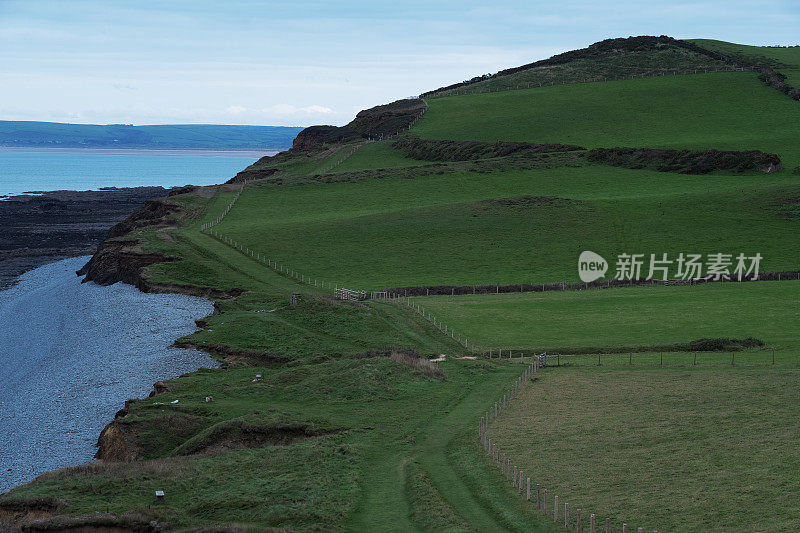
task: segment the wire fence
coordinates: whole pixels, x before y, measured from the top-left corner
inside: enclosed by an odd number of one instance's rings
[[[800,269],[789,271],[776,271],[745,274],[731,274],[698,278],[678,279],[662,279],[640,278],[600,280],[589,282],[570,282],[566,281],[543,283],[533,283],[529,282],[506,284],[455,285],[415,286],[384,288],[384,292],[405,296],[453,296],[562,291],[571,291],[616,288],[648,286],[691,286],[712,283],[767,281],[795,281],[800,280]]]
[[[638,74],[630,74],[622,76],[594,76],[577,79],[546,82],[521,82],[516,84],[497,87],[491,87],[485,82],[478,82],[461,87],[434,92],[425,95],[429,98],[474,94],[480,94],[551,86],[598,82],[618,81],[625,80],[679,75],[702,74],[722,72],[749,71],[755,72],[759,70],[755,67],[747,67],[743,66],[735,67],[731,66],[726,68],[671,69],[667,71],[662,71]],[[485,83],[478,87],[474,86],[479,83]]]
[[[323,166],[317,169],[314,173],[317,174],[325,174],[331,172],[339,166],[359,149],[365,145],[376,141],[369,139],[364,142],[358,143],[352,147],[344,151],[344,155],[332,163]]]
[[[572,511],[569,502],[562,499],[559,503],[559,495],[541,484],[517,466],[516,461],[500,447],[496,438],[490,436],[489,429],[529,384],[534,374],[538,373],[540,368],[540,359],[534,359],[533,363],[526,365],[522,373],[493,405],[480,417],[478,425],[478,440],[491,461],[512,487],[520,498],[529,503],[546,516],[552,516],[554,523],[562,524],[566,530],[581,533],[585,525],[590,533],[603,531],[610,533],[612,526],[610,518],[600,519],[596,513],[586,513],[580,507]],[[633,532],[633,527],[626,523],[617,526],[624,533]],[[637,527],[637,533],[644,533],[644,527]]]

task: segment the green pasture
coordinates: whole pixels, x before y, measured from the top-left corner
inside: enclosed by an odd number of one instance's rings
[[[467,336],[478,346],[541,352],[547,350],[554,352],[596,347],[597,351],[626,351],[693,341],[704,338],[758,338],[766,344],[757,356],[741,355],[740,361],[767,361],[774,348],[780,362],[800,363],[800,343],[795,333],[800,327],[800,281],[764,282],[714,283],[692,286],[652,286],[589,290],[454,296],[436,296],[412,298],[412,302],[423,307],[443,323]],[[684,363],[692,357],[674,357]],[[724,362],[731,360],[729,355],[718,359]],[[627,364],[627,356],[620,359]],[[710,356],[706,361],[717,361]]]
[[[518,467],[530,475],[532,484],[548,489],[548,509],[551,517],[554,495],[558,495],[562,516],[564,501],[570,505],[573,529],[576,510],[581,508],[585,526],[588,515],[595,512],[601,525],[610,517],[613,531],[619,531],[625,522],[630,532],[641,526],[646,531],[795,531],[800,520],[800,506],[793,496],[800,488],[795,472],[800,468],[800,455],[795,440],[800,428],[795,412],[800,396],[796,383],[800,375],[796,367],[647,367],[545,368],[489,430],[489,434]]]
[[[780,155],[785,165],[793,167],[800,164],[800,147],[796,141],[800,128],[800,104],[758,80],[752,71],[672,76],[560,86],[430,99],[428,111],[411,131],[422,138],[490,141],[518,141],[577,144],[588,148],[616,146],[740,150],[756,149]]]

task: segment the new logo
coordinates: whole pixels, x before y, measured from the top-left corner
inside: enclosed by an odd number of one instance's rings
[[[582,281],[586,283],[592,282],[603,277],[608,269],[608,264],[606,260],[598,254],[587,250],[580,253],[578,264],[579,276]]]

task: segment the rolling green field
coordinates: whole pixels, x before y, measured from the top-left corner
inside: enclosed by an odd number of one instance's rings
[[[800,165],[800,148],[795,141],[800,130],[800,105],[757,79],[755,74],[748,72],[733,72],[674,76],[547,87],[523,90],[430,99],[428,111],[411,131],[423,138],[493,141],[498,140],[577,144],[588,148],[616,146],[745,150],[754,149],[779,154],[788,168]]]
[[[584,520],[593,512],[603,522],[610,517],[613,531],[620,531],[622,522],[628,523],[628,532],[643,526],[645,531],[796,531],[800,510],[792,497],[800,488],[796,474],[800,461],[796,440],[800,427],[795,413],[800,397],[796,383],[800,375],[798,368],[731,367],[721,368],[550,368],[538,373],[536,382],[530,384],[488,431],[517,466],[548,491],[551,517],[553,494],[562,502],[568,502],[574,519],[575,509],[582,509]]]
[[[586,248],[608,257],[623,253],[762,253],[762,271],[795,269],[800,243],[795,237],[798,219],[785,217],[781,209],[800,194],[800,178],[791,174],[690,176],[589,165],[578,168],[480,173],[461,172],[392,179],[390,172],[383,178],[344,183],[248,186],[234,209],[216,230],[308,276],[354,288],[374,290],[388,287],[424,284],[539,283],[577,279],[577,256]]]
[[[674,287],[652,286],[597,290],[484,295],[418,297],[411,300],[457,331],[467,333],[479,346],[541,352],[545,350],[555,352],[587,347],[625,352],[624,348],[660,346],[706,338],[757,338],[765,342],[768,350],[775,349],[784,361],[800,362],[800,344],[795,333],[800,327],[800,281],[725,283]],[[769,360],[769,351],[755,359]]]
[[[475,438],[479,418],[521,373],[520,359],[464,359],[470,352],[408,307],[384,300],[344,301],[334,299],[329,284],[367,290],[410,285],[546,283],[577,280],[577,255],[589,249],[611,259],[622,253],[761,253],[761,272],[799,269],[800,177],[790,169],[800,163],[798,104],[744,71],[602,82],[429,99],[429,109],[409,133],[433,139],[573,143],[588,147],[639,146],[681,148],[761,149],[781,155],[782,172],[690,175],[611,167],[587,162],[582,153],[524,160],[512,157],[435,163],[409,158],[389,141],[327,144],[258,161],[236,204],[211,235],[200,228],[222,215],[241,185],[202,188],[163,200],[180,210],[175,222],[134,230],[128,254],[157,253],[181,259],[148,266],[144,279],[161,289],[211,295],[216,313],[200,321],[198,331],[175,344],[209,351],[223,364],[170,381],[159,395],[130,402],[105,443],[121,454],[137,455],[134,462],[105,461],[49,473],[0,497],[0,521],[16,509],[43,506],[70,517],[108,512],[128,523],[156,520],[167,529],[283,531],[550,531],[562,528],[521,498],[492,467]],[[565,354],[542,371],[490,430],[532,479],[585,513],[654,530],[796,530],[799,523],[797,428],[800,280],[513,294],[419,297],[412,300],[481,347]],[[716,337],[761,339],[763,347],[731,352],[701,352],[698,358],[675,344]],[[304,275],[302,284],[225,243],[220,234]],[[153,490],[165,490],[167,503],[155,505]],[[95,514],[72,525],[97,523]],[[792,52],[775,52],[789,62]]]

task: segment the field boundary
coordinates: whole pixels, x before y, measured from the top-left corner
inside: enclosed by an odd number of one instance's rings
[[[362,147],[375,141],[371,140],[367,140],[356,144],[348,150],[346,150],[343,156],[331,164],[323,166],[314,171],[314,174],[325,174],[330,172],[339,166],[351,156],[358,150]]]
[[[582,508],[576,508],[572,516],[569,502],[563,499],[559,503],[559,496],[551,492],[533,479],[519,468],[509,455],[503,452],[496,439],[492,439],[488,433],[489,428],[503,413],[533,379],[533,375],[538,373],[540,367],[538,358],[533,363],[526,365],[522,373],[499,399],[480,417],[478,425],[478,440],[486,453],[499,472],[505,477],[507,482],[514,488],[519,497],[533,505],[546,516],[551,513],[555,523],[563,523],[565,530],[581,533],[584,526],[583,519],[587,519],[589,533],[599,532],[602,528],[607,533],[611,532],[611,521],[608,517],[602,523],[595,513],[585,514]],[[633,527],[624,522],[620,525],[622,533],[633,532]],[[644,528],[638,526],[637,533],[643,533]],[[547,502],[550,495],[552,506]]]
[[[703,74],[725,72],[761,72],[756,66],[740,67],[735,67],[715,69],[704,68],[686,69],[670,69],[666,72],[647,74],[631,74],[626,76],[612,77],[602,77],[586,78],[583,80],[544,83],[538,82],[519,83],[512,87],[491,89],[478,91],[471,91],[459,89],[450,89],[426,94],[426,98],[438,98],[443,97],[493,93],[553,86],[570,85],[583,83],[606,82],[648,78],[682,75],[688,75]]]
[[[345,300],[358,300],[366,298],[367,291],[357,290],[346,288],[337,283],[314,277],[308,276],[271,259],[265,255],[250,249],[246,246],[214,229],[217,225],[221,223],[232,209],[244,190],[249,180],[244,180],[231,201],[217,218],[201,225],[200,233],[205,233],[256,261],[277,273],[313,287],[330,290],[335,298]],[[448,336],[466,349],[476,354],[476,346],[469,343],[469,339],[464,335],[456,332],[430,314],[421,306],[413,305],[409,298],[405,298],[406,306],[430,322],[446,336]],[[400,297],[379,291],[369,293],[372,299],[382,299],[399,304]]]
[[[648,286],[689,286],[724,282],[737,283],[763,281],[795,281],[800,280],[800,270],[761,272],[756,276],[742,276],[741,280],[733,277],[716,279],[711,277],[684,280],[680,279],[657,280],[640,278],[625,280],[609,280],[588,282],[560,282],[507,284],[455,285],[416,286],[385,288],[382,292],[402,297],[482,295],[535,292],[572,291],[605,289]]]

